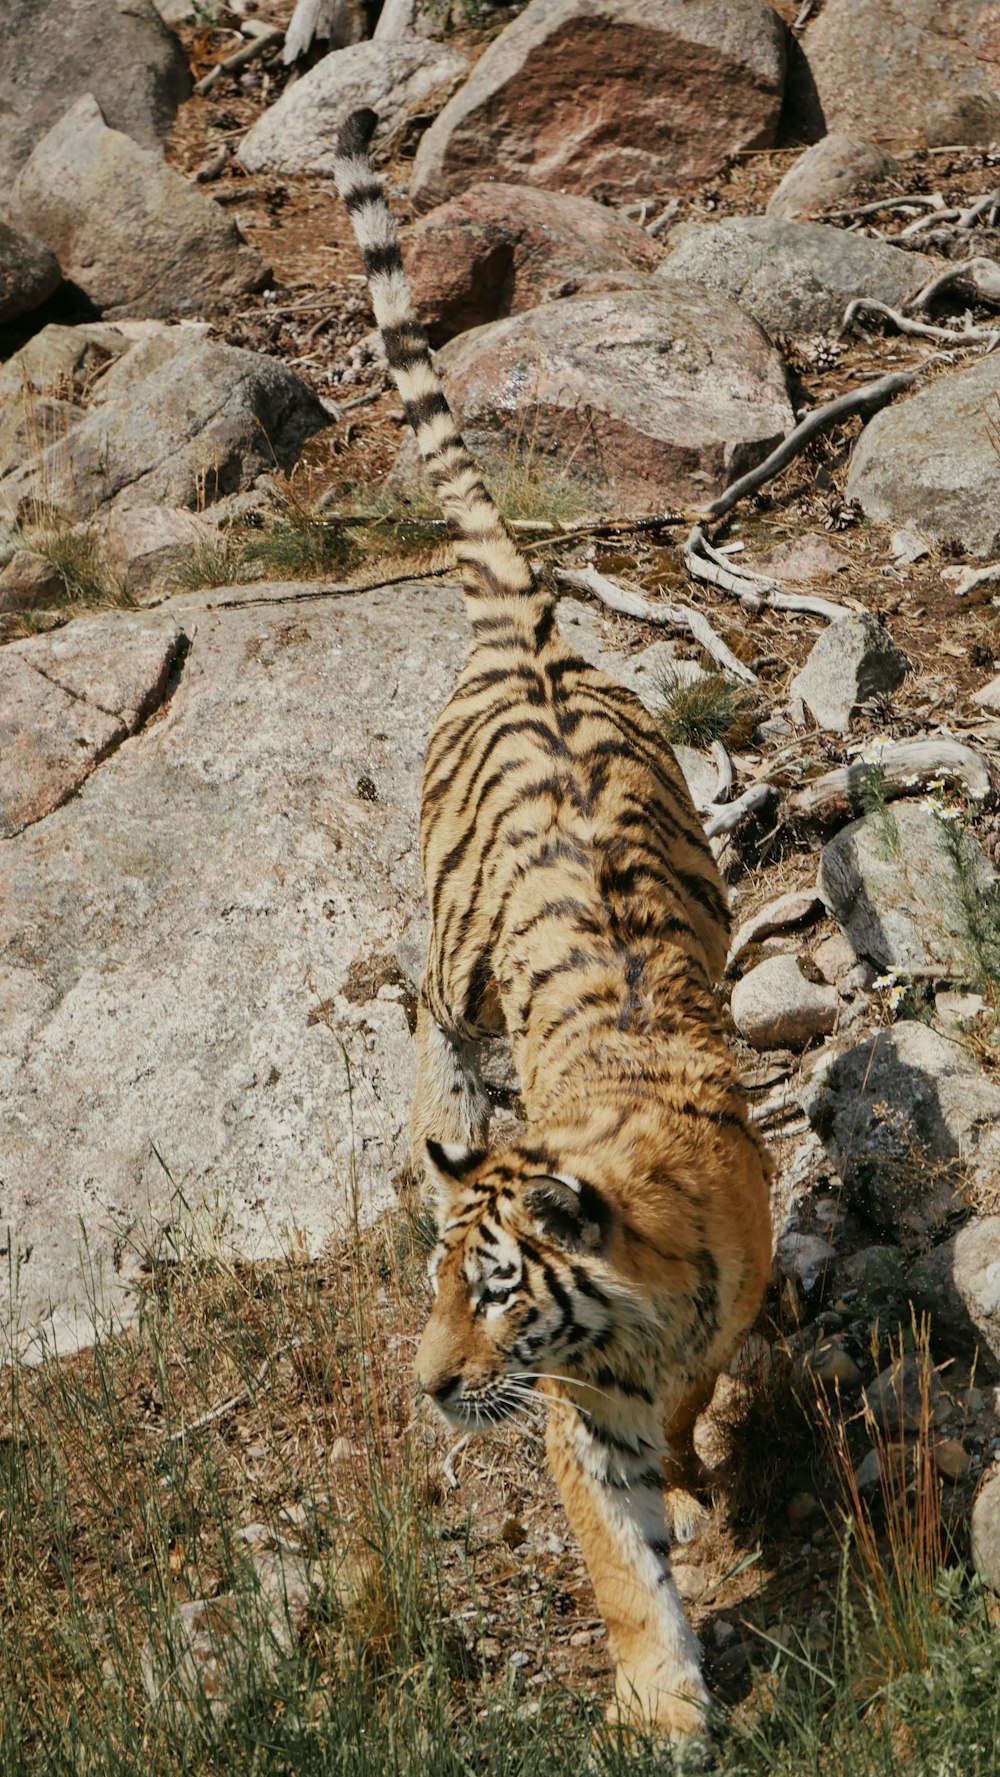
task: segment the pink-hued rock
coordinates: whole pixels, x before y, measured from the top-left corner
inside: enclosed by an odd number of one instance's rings
[[[105,523],[103,542],[108,563],[122,575],[128,595],[142,604],[157,598],[169,584],[170,571],[180,557],[200,545],[209,546],[218,540],[218,530],[198,515],[179,507],[144,506],[110,512]]]
[[[961,0],[961,4],[942,5],[941,0],[829,0],[802,36],[802,47],[827,130],[856,132],[874,141],[919,140],[931,145],[989,141],[1000,135],[1000,12],[994,0]]]
[[[10,838],[55,809],[91,774],[96,764],[139,727],[164,696],[172,669],[187,643],[175,621],[107,611],[78,619],[59,630],[0,649],[0,838]]]
[[[586,486],[595,506],[639,514],[712,497],[740,473],[760,461],[793,424],[781,359],[756,323],[728,300],[704,291],[653,288],[598,297],[578,297],[532,309],[458,337],[441,351],[438,361],[470,450],[489,468],[504,469],[529,437],[535,459],[553,479],[562,473]],[[395,466],[397,479],[417,469],[414,448],[407,443]]]
[[[421,140],[410,190],[417,209],[426,209],[486,176],[619,201],[663,188],[676,179],[708,177],[740,149],[766,146],[773,140],[782,101],[786,50],[786,28],[766,0],[533,0],[484,53],[469,78]]]
[[[642,287],[644,271],[653,271],[661,254],[643,229],[588,199],[517,185],[482,182],[424,216],[410,233],[405,248],[407,270],[417,310],[434,344],[441,344],[462,331],[541,304],[576,294],[602,294],[614,289]]]

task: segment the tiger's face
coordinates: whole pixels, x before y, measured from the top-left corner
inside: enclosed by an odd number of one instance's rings
[[[450,1424],[461,1430],[487,1429],[518,1413],[533,1414],[533,1390],[543,1376],[586,1384],[630,1321],[642,1317],[614,1272],[617,1215],[596,1187],[570,1174],[555,1171],[552,1156],[526,1145],[486,1156],[457,1146],[430,1142],[426,1150],[437,1189],[439,1240],[430,1264],[434,1304],[415,1359],[417,1382]]]

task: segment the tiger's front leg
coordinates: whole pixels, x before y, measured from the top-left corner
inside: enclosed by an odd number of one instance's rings
[[[648,1440],[631,1428],[626,1442],[551,1390],[546,1450],[571,1524],[583,1550],[601,1613],[606,1621],[616,1666],[616,1699],[608,1715],[637,1727],[660,1729],[674,1742],[705,1733],[708,1696],[701,1674],[699,1649],[672,1578],[660,1456],[662,1442],[651,1425]]]
[[[416,1079],[411,1115],[411,1137],[414,1170],[418,1177],[423,1168],[426,1141],[458,1144],[471,1149],[484,1149],[487,1145],[491,1105],[479,1073],[473,1043],[443,1030],[421,994],[417,1009],[416,1038]]]

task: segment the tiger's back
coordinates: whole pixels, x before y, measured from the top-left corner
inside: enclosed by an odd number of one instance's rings
[[[394,230],[366,153],[371,113],[348,120],[337,178],[362,242],[377,317],[410,420],[455,533],[472,633],[471,653],[427,746],[420,833],[432,928],[418,1012],[414,1151],[437,1193],[440,1238],[433,1265],[436,1299],[416,1362],[421,1385],[455,1426],[486,1425],[520,1410],[539,1383],[549,1402],[548,1454],[585,1554],[617,1656],[618,1708],[680,1737],[701,1727],[705,1697],[696,1648],[669,1573],[669,1541],[695,1525],[693,1425],[718,1373],[756,1313],[770,1258],[766,1160],[748,1119],[711,990],[725,959],[729,920],[722,885],[677,762],[639,699],[575,655],[556,630],[552,594],[536,586],[458,435],[409,300]],[[488,1151],[489,1104],[477,1070],[476,1039],[505,1030],[511,1036],[527,1126],[515,1144]]]

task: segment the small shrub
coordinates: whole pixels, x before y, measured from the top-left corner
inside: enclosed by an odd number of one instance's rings
[[[691,682],[668,670],[660,678],[657,688],[663,700],[659,718],[667,739],[673,743],[705,748],[716,742],[738,745],[748,740],[752,731],[756,701],[752,694],[720,672],[709,672]]]

